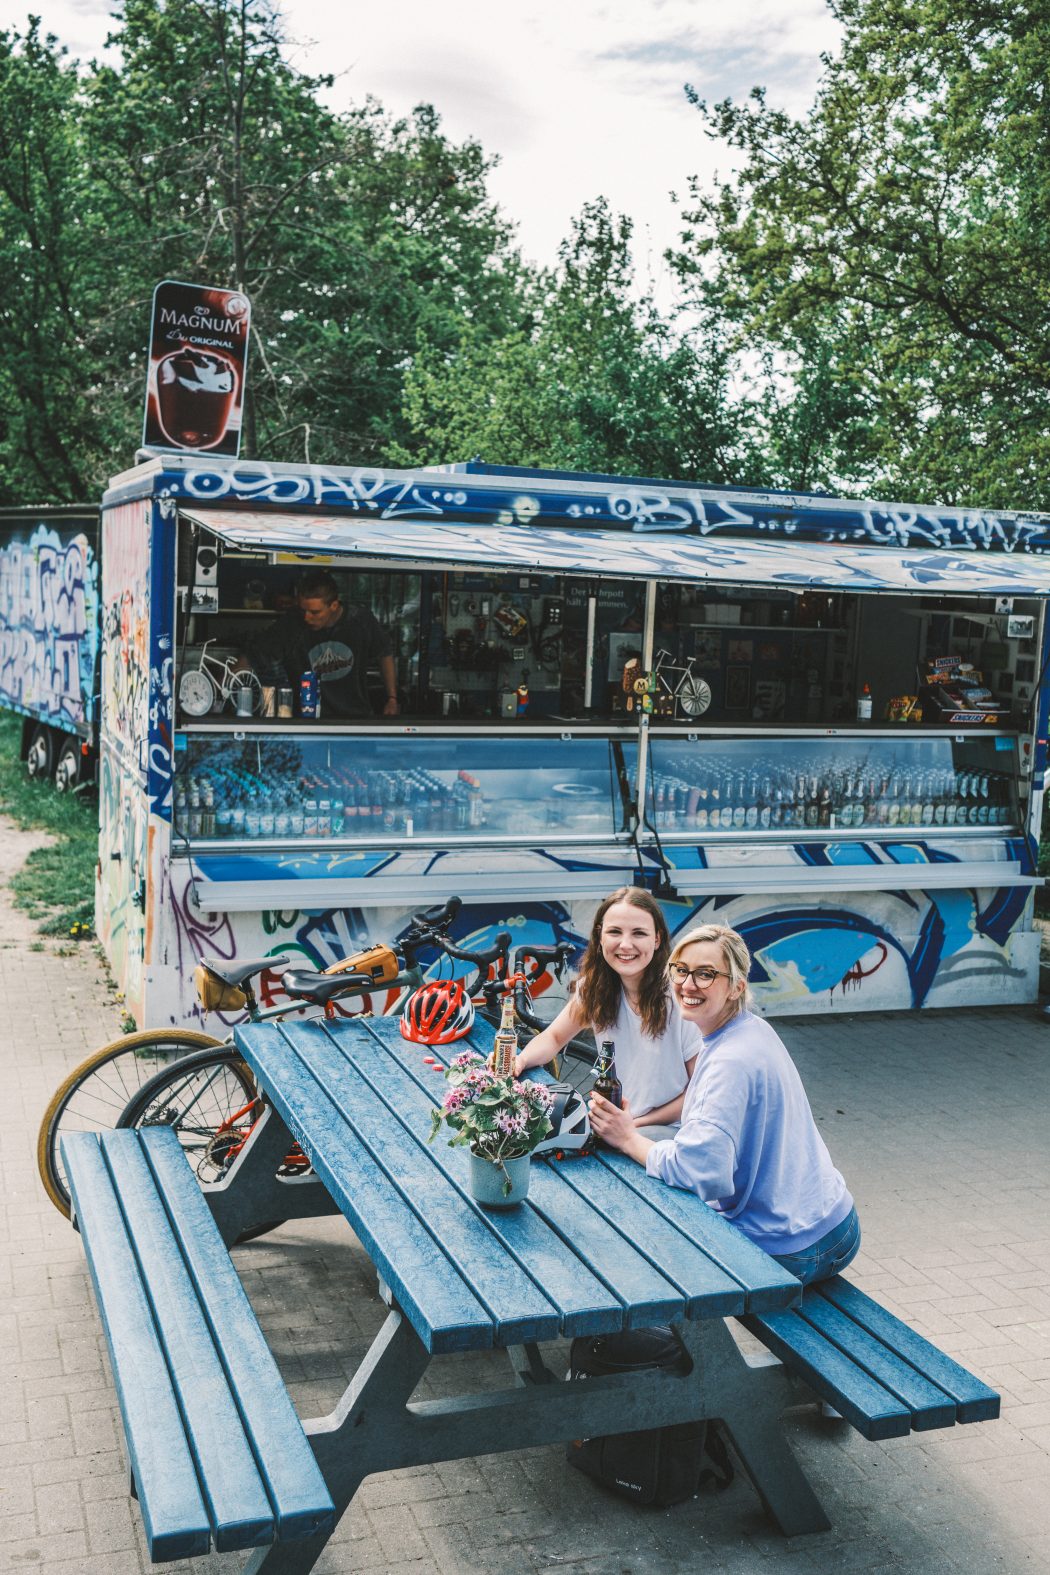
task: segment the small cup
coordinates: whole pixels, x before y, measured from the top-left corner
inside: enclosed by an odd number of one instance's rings
[[[277,717],[291,719],[293,715],[293,690],[289,687],[281,687],[277,694]]]
[[[237,689],[235,700],[236,714],[243,717],[250,717],[253,713],[253,693],[251,688],[246,685]]]
[[[277,692],[275,686],[263,686],[261,693],[261,706],[260,713],[262,717],[271,718],[275,717]]]

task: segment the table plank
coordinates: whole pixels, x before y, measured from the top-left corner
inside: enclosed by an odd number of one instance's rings
[[[511,1258],[483,1212],[470,1206],[461,1192],[436,1164],[433,1150],[426,1147],[430,1116],[416,1122],[406,1110],[402,1089],[388,1102],[379,1094],[322,1024],[283,1022],[279,1032],[341,1113],[341,1117],[371,1154],[392,1191],[399,1193],[452,1265],[495,1319],[497,1344],[516,1344],[553,1338],[560,1332],[558,1313],[546,1296]],[[431,1263],[419,1269],[403,1263],[402,1273],[409,1282],[417,1272],[424,1278],[434,1271]]]
[[[235,1041],[295,1137],[301,1142],[322,1181],[352,1226],[426,1349],[434,1353],[490,1348],[494,1342],[493,1317],[461,1279],[405,1201],[384,1182],[365,1146],[347,1129],[341,1113],[311,1077],[303,1071],[297,1056],[274,1025],[248,1025],[235,1029]],[[412,1288],[406,1283],[401,1265],[422,1265],[431,1271],[424,1279],[414,1274]]]
[[[567,1337],[615,1332],[623,1328],[623,1304],[580,1260],[571,1249],[531,1208],[517,1208],[485,1215],[490,1229],[503,1243],[515,1262],[536,1282],[559,1311],[562,1333]],[[339,1048],[364,1074],[385,1100],[400,1098],[421,1132],[427,1129],[429,1114],[443,1091],[444,1083],[422,1064],[422,1047],[406,1045],[393,1021],[386,1018],[362,1021],[360,1035],[340,1034],[337,1025],[332,1025]],[[434,1163],[466,1193],[468,1158],[463,1149],[453,1149],[439,1136],[430,1150]],[[391,1027],[397,1040],[397,1055],[387,1049]],[[407,1061],[402,1064],[400,1053],[403,1049]]]
[[[627,1235],[620,1232],[601,1211],[579,1196],[559,1175],[560,1168],[537,1163],[532,1168],[529,1197],[524,1207],[533,1209],[553,1232],[561,1237],[592,1274],[604,1283],[625,1307],[625,1327],[678,1320],[686,1315],[686,1296],[653,1266]],[[371,1029],[401,1066],[423,1064],[413,1061],[418,1048],[403,1039],[391,1019],[373,1019]],[[476,1026],[471,1035],[473,1046],[483,1054],[486,1036],[491,1044],[492,1030],[488,1025]],[[452,1045],[427,1049],[435,1058],[446,1061],[462,1051],[462,1040]],[[359,1031],[351,1019],[334,1026],[336,1042]],[[628,1191],[623,1194],[623,1209],[635,1210],[638,1201]],[[444,1087],[434,1075],[434,1097]]]
[[[744,1288],[749,1312],[769,1311],[800,1305],[802,1292],[801,1283],[766,1253],[752,1243],[736,1228],[691,1193],[668,1185],[648,1175],[643,1168],[620,1153],[604,1149],[599,1161],[623,1181],[658,1213],[692,1238],[714,1262]]]

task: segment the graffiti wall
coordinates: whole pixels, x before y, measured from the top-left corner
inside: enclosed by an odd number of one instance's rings
[[[999,890],[813,894],[705,899],[696,904],[678,930],[709,923],[726,924],[743,934],[752,953],[751,983],[760,1011],[769,1016],[1029,1002],[1037,993],[1039,936],[1030,932],[1030,887],[1004,887]]]
[[[0,534],[0,702],[57,727],[85,730],[90,722],[95,688],[99,606],[98,564],[91,538],[79,527],[60,529],[42,523],[24,533]]]
[[[770,895],[660,902],[673,937],[703,923],[727,924],[743,933],[753,954],[752,983],[759,1011],[770,1016],[1027,1002],[1036,997],[1039,937],[1030,930],[1030,887],[1005,887],[986,891],[953,890]],[[150,1022],[202,1024],[192,988],[192,971],[199,958],[290,957],[291,965],[323,968],[378,940],[394,941],[408,930],[411,914],[409,906],[354,908],[308,913],[292,908],[258,913],[212,914],[199,907],[200,891],[184,862],[175,861],[166,872],[151,979]],[[570,940],[582,953],[598,899],[592,898],[544,902],[489,900],[465,905],[452,932],[462,945],[480,949],[490,945],[498,929],[510,929],[514,945]],[[269,1005],[282,997],[279,967],[262,977],[261,996]],[[386,994],[354,1004],[352,1010],[383,1011],[390,1003]],[[547,1000],[551,1009],[563,998],[565,988],[549,980]],[[452,965],[431,958],[429,973],[448,976]]]
[[[149,625],[150,611],[150,504],[137,501],[105,511],[102,524],[103,568],[102,576],[101,655],[102,731],[112,744],[143,770],[148,727],[150,655]]]
[[[407,932],[415,903],[396,906],[336,909],[312,914],[295,909],[233,914],[210,913],[200,907],[198,887],[184,861],[173,861],[162,876],[164,899],[158,908],[156,935],[149,970],[148,1012],[150,1025],[173,1023],[203,1027],[214,1033],[223,1016],[215,1013],[205,1022],[196,1001],[192,981],[193,970],[200,958],[288,957],[288,966],[325,968],[376,941],[395,941]],[[515,903],[494,900],[464,906],[450,933],[460,946],[480,950],[491,946],[498,930],[509,929],[513,946],[569,940],[582,952],[587,932],[576,929],[571,905],[554,902]],[[469,966],[422,954],[428,977],[462,976],[471,972]],[[279,967],[262,974],[257,993],[267,1006],[283,998]],[[377,1013],[389,1008],[396,996],[384,991],[348,1004],[347,1012],[371,1011]],[[553,980],[545,979],[542,986],[553,1002],[563,997]],[[588,931],[594,903],[585,906],[584,918]]]
[[[140,502],[105,511],[102,523],[102,560],[100,684],[101,696],[99,782],[100,841],[96,901],[96,930],[124,993],[127,1009],[141,1025],[149,1012],[146,988],[147,927],[146,923],[150,836],[148,805],[145,791],[149,741],[150,683],[150,505]]]

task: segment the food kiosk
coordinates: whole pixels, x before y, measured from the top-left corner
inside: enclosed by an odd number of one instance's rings
[[[673,933],[709,920],[732,924],[749,940],[758,1008],[769,1014],[1031,1001],[1037,994],[1039,940],[1032,919],[1046,746],[1050,518],[470,465],[428,470],[334,469],[146,452],[103,498],[99,934],[135,1021],[150,1026],[194,1020],[193,967],[198,958],[291,954],[323,968],[370,940],[396,941],[412,911],[457,893],[465,902],[457,933],[477,944],[507,926],[517,941],[586,940],[596,900],[620,883],[644,883],[663,903]],[[284,671],[271,658],[307,573],[329,573],[352,617],[377,619],[393,654],[398,714],[386,715],[379,671],[372,673],[371,714],[343,717],[310,707],[310,674]],[[280,991],[278,973],[264,977],[266,999]]]

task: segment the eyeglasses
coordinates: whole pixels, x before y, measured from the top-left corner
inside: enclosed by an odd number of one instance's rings
[[[690,969],[678,963],[671,963],[667,969],[672,979],[682,982],[690,978],[697,988],[708,988],[719,977],[730,978],[729,973],[705,966],[694,969]]]

